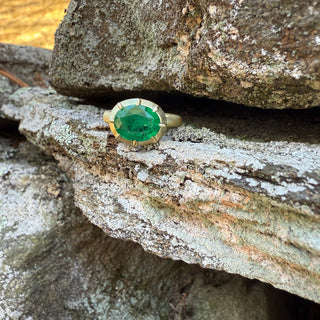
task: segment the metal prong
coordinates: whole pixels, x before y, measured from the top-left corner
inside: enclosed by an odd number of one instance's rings
[[[118,133],[114,133],[114,137],[117,139],[120,135]]]
[[[160,122],[159,127],[167,127],[167,124],[163,123],[161,123]]]
[[[154,137],[153,137],[150,139],[154,142],[152,143],[157,143],[159,141]]]
[[[141,99],[139,98],[136,100],[138,101],[137,104],[138,106],[141,105]]]
[[[110,121],[110,117],[111,111],[108,110],[104,112],[103,116],[103,120],[107,123],[111,122]]]
[[[120,103],[118,103],[117,106],[120,111],[123,107],[124,106]]]
[[[132,143],[134,147],[137,147],[138,145],[138,143],[135,139]]]
[[[157,105],[153,107],[152,108],[153,112],[157,112],[159,110],[159,106]]]

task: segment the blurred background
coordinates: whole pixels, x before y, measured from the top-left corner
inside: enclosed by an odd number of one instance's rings
[[[1,0],[0,13],[0,42],[46,48],[48,49],[52,49],[54,44],[54,34],[59,24],[63,18],[70,0]]]

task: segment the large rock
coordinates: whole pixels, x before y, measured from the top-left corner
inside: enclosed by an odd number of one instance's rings
[[[213,118],[210,114],[186,119],[192,123],[217,123],[222,130],[228,130],[228,136],[207,128],[199,129],[184,125],[163,138],[155,150],[134,150],[122,144],[117,143],[102,120],[103,110],[87,105],[78,105],[75,100],[42,89],[20,89],[12,98],[11,104],[5,105],[3,110],[8,117],[20,121],[20,130],[31,141],[55,157],[72,178],[75,195],[75,203],[90,220],[111,236],[139,243],[148,251],[160,256],[199,264],[204,267],[223,270],[250,278],[255,278],[314,301],[320,302],[320,149],[318,122],[309,120],[319,118],[318,111],[285,115],[279,112],[268,127],[269,120],[266,116],[258,124],[265,136],[258,138],[242,128],[250,128],[251,123],[260,119],[242,111],[240,115],[222,119],[217,109]],[[229,120],[230,130],[221,126]],[[310,125],[299,127],[305,120]],[[239,139],[242,132],[246,139]],[[290,129],[286,132],[284,122]]]
[[[60,92],[67,95],[95,98],[102,97],[132,95],[132,91],[157,92],[178,92],[200,97],[220,99],[251,106],[266,108],[306,108],[320,105],[320,0],[312,0],[290,2],[282,0],[245,1],[239,0],[216,1],[182,0],[168,1],[156,0],[150,1],[112,0],[108,1],[86,0],[80,2],[72,0],[67,14],[57,31],[51,72],[52,84]]]
[[[58,319],[113,320],[202,319],[221,320],[290,319],[291,309],[282,307],[288,303],[299,306],[306,314],[312,305],[303,306],[302,302],[264,284],[221,272],[207,270],[168,259],[161,259],[143,251],[141,247],[133,243],[109,238],[98,228],[88,222],[74,206],[72,185],[64,173],[58,169],[55,161],[42,153],[39,149],[27,142],[17,143],[17,137],[6,139],[0,137],[0,311],[0,318],[4,320],[15,319],[42,319],[51,320]]]

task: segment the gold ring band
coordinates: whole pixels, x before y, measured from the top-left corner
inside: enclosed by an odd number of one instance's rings
[[[148,100],[137,98],[133,99],[128,99],[117,103],[113,109],[105,111],[103,117],[104,121],[108,123],[111,131],[116,138],[118,140],[130,145],[139,146],[153,144],[158,142],[164,134],[167,128],[174,128],[180,126],[182,122],[181,116],[169,113],[164,113],[160,106]]]

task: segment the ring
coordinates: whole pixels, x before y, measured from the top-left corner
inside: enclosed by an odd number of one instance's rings
[[[117,140],[133,146],[142,146],[157,143],[164,134],[167,128],[172,128],[180,126],[182,122],[182,118],[178,115],[166,113],[156,104],[148,100],[137,98],[132,99],[128,99],[117,103],[112,110],[105,111],[103,117],[104,121],[108,123],[111,131]]]

